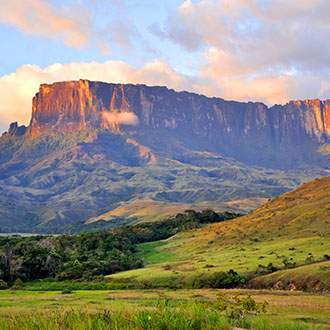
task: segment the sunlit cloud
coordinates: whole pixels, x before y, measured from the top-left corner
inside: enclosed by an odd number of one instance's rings
[[[116,0],[65,1],[66,7],[49,0],[0,0],[0,23],[14,27],[25,34],[58,40],[69,46],[79,49],[80,55],[93,46],[101,56],[112,56],[126,61],[92,61],[55,64],[42,68],[37,65],[22,65],[14,72],[0,77],[0,126],[8,125],[12,120],[27,124],[30,116],[32,97],[38,90],[40,84],[58,81],[84,79],[112,82],[133,83],[144,83],[150,85],[164,85],[179,90],[187,90],[227,99],[261,101],[271,105],[275,103],[284,103],[291,99],[330,98],[330,44],[328,40],[330,33],[330,21],[327,16],[330,11],[330,0],[280,0],[272,1],[250,0],[215,0],[185,1],[168,13],[168,18],[160,24],[156,15],[148,30],[139,29],[141,22],[135,20],[132,11],[139,4]],[[194,66],[188,77],[180,72],[180,65],[191,59]],[[117,10],[115,17],[99,14],[104,8]],[[94,15],[96,11],[104,21],[97,21]],[[151,44],[147,32],[156,42]],[[164,46],[169,44],[173,47],[170,51]],[[150,60],[151,56],[164,59]],[[150,51],[150,44],[156,51]]]
[[[133,126],[138,125],[139,121],[138,117],[132,112],[102,112],[102,118],[111,126],[112,124],[121,125],[131,125]]]
[[[50,2],[42,0],[26,0],[22,1],[18,0],[0,0],[0,22],[14,27],[27,34],[49,38],[62,40],[66,45],[78,48],[86,46],[90,39],[93,32],[92,27],[91,18],[86,9],[80,6],[63,7],[52,5]]]
[[[326,13],[330,13],[330,2],[326,0],[284,0],[270,1],[248,0],[204,0],[196,1],[186,0],[177,8],[175,13],[171,13],[164,25],[153,31],[161,38],[166,38],[180,45],[189,52],[203,52],[203,63],[199,69],[199,79],[194,88],[205,93],[231,99],[264,101],[270,104],[275,103],[282,103],[294,98],[324,97],[330,97],[328,85],[330,74],[329,60],[330,56],[330,44],[327,39],[330,34],[330,22]]]

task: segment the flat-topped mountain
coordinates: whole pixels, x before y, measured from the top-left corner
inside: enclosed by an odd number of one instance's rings
[[[33,100],[33,107],[29,133],[34,136],[46,131],[66,131],[105,128],[115,132],[121,130],[129,132],[155,133],[164,136],[177,136],[180,140],[196,146],[203,145],[203,150],[219,152],[256,165],[265,165],[275,167],[297,167],[296,161],[303,162],[319,161],[318,146],[330,141],[330,100],[322,101],[318,100],[292,101],[283,106],[277,105],[270,108],[261,103],[247,103],[228,101],[218,98],[211,98],[187,92],[176,92],[165,87],[150,87],[143,85],[111,84],[81,80],[42,85]]]
[[[143,85],[113,84],[81,80],[42,85],[33,100],[31,120],[28,127],[12,124],[7,132],[0,139],[0,230],[62,231],[92,219],[102,219],[102,214],[119,214],[110,210],[129,209],[130,219],[139,220],[133,214],[140,214],[137,205],[161,205],[168,215],[172,206],[174,212],[187,206],[244,209],[248,210],[265,199],[291,189],[305,180],[329,173],[330,109],[330,100],[322,101],[318,100],[292,101],[285,105],[276,105],[270,108],[261,103],[227,101],[186,92],[179,92],[163,87],[150,87]]]

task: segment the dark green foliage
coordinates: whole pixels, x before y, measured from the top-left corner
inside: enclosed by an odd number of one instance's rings
[[[314,255],[313,257],[312,253],[309,253],[306,259],[305,260],[305,264],[310,264],[315,262]]]
[[[284,268],[289,269],[287,268],[292,268],[296,267],[296,262],[293,261],[293,258],[284,257],[282,261],[282,262],[284,266]]]
[[[237,287],[246,283],[246,278],[233,270],[229,270],[228,272],[215,272],[210,274],[206,273],[199,274],[191,279],[191,287],[194,288],[232,288]]]
[[[150,223],[143,223],[133,226],[126,226],[107,231],[102,231],[71,236],[66,235],[58,236],[12,237],[0,237],[0,278],[7,282],[12,282],[17,279],[28,281],[45,278],[54,278],[59,280],[74,279],[81,279],[88,280],[93,279],[97,276],[115,273],[120,271],[139,268],[143,267],[143,261],[136,253],[136,244],[168,238],[180,231],[199,227],[204,224],[222,221],[234,218],[236,214],[228,213],[218,214],[210,210],[199,212],[188,210],[183,214],[179,214],[172,218],[163,221]]]
[[[61,293],[64,294],[70,294],[73,292],[69,289],[65,288],[66,289],[63,289]]]
[[[279,270],[275,265],[274,267],[273,263],[270,263],[266,266],[265,266],[261,264],[259,264],[256,272],[259,275],[263,275],[275,272],[275,271]]]
[[[0,290],[3,290],[8,288],[8,285],[5,281],[1,280],[0,281]]]

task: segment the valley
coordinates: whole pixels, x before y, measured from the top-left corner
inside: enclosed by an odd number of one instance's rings
[[[159,328],[174,329],[189,329],[194,319],[196,329],[208,328],[231,329],[238,327],[249,329],[327,329],[330,323],[328,315],[330,282],[330,261],[327,253],[330,249],[329,224],[329,194],[330,176],[306,183],[295,190],[268,201],[264,205],[244,216],[230,213],[216,213],[207,209],[201,212],[190,210],[161,221],[154,221],[92,233],[69,236],[46,237],[48,236],[1,238],[0,243],[1,256],[12,262],[10,273],[6,273],[6,267],[0,265],[6,274],[15,274],[16,279],[7,277],[8,284],[0,281],[2,288],[0,302],[0,326],[7,324],[10,328],[30,329],[33,323],[40,329],[57,329],[60,323],[68,329],[93,329],[97,326],[105,328],[111,324],[119,329]],[[56,255],[61,254],[56,246],[60,246],[64,253],[56,267]]]

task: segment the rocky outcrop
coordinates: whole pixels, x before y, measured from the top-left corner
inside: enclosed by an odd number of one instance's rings
[[[49,85],[43,84],[33,100],[32,116],[29,131],[33,137],[49,130],[68,131],[95,128],[105,128],[115,132],[123,131],[131,133],[142,132],[152,132],[166,138],[176,136],[180,141],[184,141],[195,148],[202,146],[209,151],[220,152],[250,163],[263,165],[268,164],[285,164],[291,166],[298,161],[314,158],[318,146],[328,142],[330,138],[330,100],[322,101],[318,100],[292,101],[285,105],[276,105],[270,108],[261,103],[225,101],[219,98],[208,98],[201,95],[185,92],[176,92],[165,87],[149,87],[144,85],[112,84],[81,80],[77,81],[61,82]]]
[[[10,124],[8,131],[4,133],[4,135],[15,136],[22,136],[26,133],[27,127],[24,125],[18,126],[18,123],[16,122],[14,122]]]

